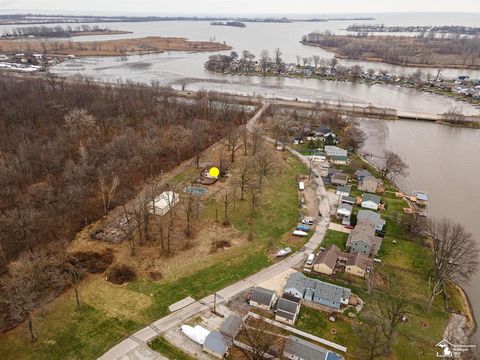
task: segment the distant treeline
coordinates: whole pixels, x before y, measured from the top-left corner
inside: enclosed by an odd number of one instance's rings
[[[383,24],[354,24],[347,27],[347,31],[356,32],[377,32],[381,33],[388,32],[395,32],[402,33],[400,32],[421,33],[431,32],[434,33],[451,34],[474,35],[480,35],[480,27],[454,26],[387,26]]]
[[[74,33],[93,32],[105,32],[111,30],[108,28],[101,28],[97,25],[89,26],[91,25],[80,25],[75,27],[69,26],[64,27],[62,26],[49,27],[45,26],[38,26],[20,27],[14,28],[9,31],[5,31],[2,37],[7,38],[32,37],[71,37]]]
[[[0,25],[25,24],[41,24],[64,23],[83,23],[116,22],[140,22],[163,21],[226,21],[249,22],[278,23],[303,22],[315,22],[355,20],[361,21],[364,20],[375,20],[374,18],[366,17],[344,18],[322,18],[300,19],[289,19],[285,17],[270,17],[266,18],[258,17],[230,17],[208,16],[201,17],[193,16],[95,16],[81,15],[77,16],[57,15],[31,14],[11,14],[7,15],[0,15]]]
[[[302,44],[317,46],[333,51],[340,57],[362,60],[378,61],[401,65],[453,67],[464,68],[480,68],[480,36],[468,37],[457,34],[439,37],[432,33],[421,33],[416,36],[397,36],[358,34],[354,35],[336,35],[329,31],[322,32],[316,31],[302,37]]]

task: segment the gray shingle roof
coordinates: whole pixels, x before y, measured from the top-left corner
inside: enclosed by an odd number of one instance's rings
[[[265,305],[270,305],[275,294],[275,292],[271,290],[266,289],[259,287],[254,287],[252,290],[251,297],[251,301],[257,302],[257,303]]]
[[[290,354],[304,360],[326,360],[329,353],[327,349],[301,339],[294,336],[289,336],[286,341],[284,349],[284,354]]]
[[[377,204],[380,204],[381,200],[382,199],[378,196],[373,194],[365,193],[362,196],[362,200],[365,201],[371,201]]]
[[[294,320],[295,315],[294,313],[286,312],[281,310],[277,310],[276,314],[279,316],[290,320]]]
[[[226,354],[231,343],[231,340],[220,333],[215,331],[213,332],[209,332],[211,333],[207,336],[203,345],[204,348],[209,350],[215,353],[222,355],[222,356]]]
[[[367,220],[373,223],[377,226],[379,226],[383,227],[385,224],[385,220],[381,219],[381,218],[380,214],[370,210],[359,210],[357,217],[358,220]]]
[[[324,300],[331,301],[339,304],[342,298],[347,299],[350,297],[351,291],[350,289],[345,288],[332,284],[320,281],[318,281],[316,285],[315,292],[315,297],[320,298]]]
[[[299,303],[294,302],[284,298],[280,298],[278,301],[277,306],[277,312],[280,311],[288,312],[294,314],[296,313],[299,305]]]
[[[220,326],[220,327],[219,331],[224,335],[228,336],[234,339],[242,329],[243,325],[242,319],[237,315],[233,314],[231,314],[224,320]]]

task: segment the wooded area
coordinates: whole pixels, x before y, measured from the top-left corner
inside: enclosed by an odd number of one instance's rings
[[[49,243],[70,240],[79,229],[102,216],[112,208],[123,203],[139,190],[145,180],[163,171],[167,171],[183,160],[191,157],[222,137],[226,129],[242,122],[244,113],[238,106],[224,102],[220,96],[200,92],[197,98],[188,101],[176,99],[171,90],[155,84],[151,85],[120,84],[116,86],[94,84],[86,78],[73,81],[18,80],[2,77],[0,83],[0,268],[3,273],[7,264],[25,250],[32,250]],[[198,132],[198,123],[205,124]]]
[[[313,32],[302,37],[303,44],[318,46],[333,51],[340,57],[372,61],[380,61],[400,65],[423,66],[434,66],[460,68],[480,68],[480,36],[471,37],[456,35],[448,36],[444,34],[439,37],[432,33],[413,37],[407,36],[401,36],[367,35],[363,34],[355,35],[335,35],[328,31],[323,33]]]

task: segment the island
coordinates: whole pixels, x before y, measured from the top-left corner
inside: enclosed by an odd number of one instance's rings
[[[229,21],[225,22],[221,21],[213,21],[215,22],[211,22],[210,25],[215,26],[229,26],[234,27],[245,28],[246,26],[246,24],[238,21]]]
[[[334,53],[339,58],[378,62],[383,62],[391,64],[407,66],[476,69],[480,69],[480,37],[440,37],[419,35],[415,37],[409,36],[394,36],[361,34],[357,35],[336,35],[328,31],[323,33],[316,31],[302,37],[301,43],[305,45],[316,46]]]

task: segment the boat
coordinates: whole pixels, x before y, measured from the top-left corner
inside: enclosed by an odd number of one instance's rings
[[[299,230],[295,230],[294,232],[293,230],[293,235],[303,237],[308,236],[308,233],[304,231]]]
[[[426,192],[417,192],[416,195],[416,203],[420,206],[427,206],[428,204],[428,196]]]
[[[291,252],[292,254],[292,249],[288,247],[283,249],[279,250],[276,255],[277,257],[281,257],[289,255]]]

